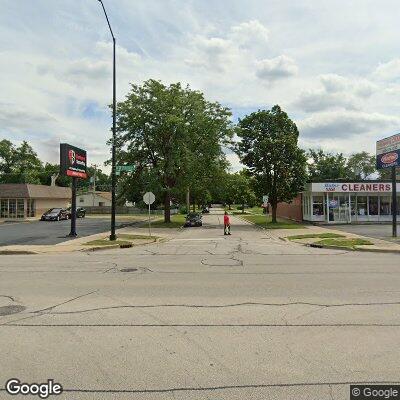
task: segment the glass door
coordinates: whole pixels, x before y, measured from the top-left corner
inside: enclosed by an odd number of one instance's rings
[[[347,223],[351,222],[350,221],[350,209],[349,198],[348,194],[334,194],[332,193],[329,197],[329,222]]]

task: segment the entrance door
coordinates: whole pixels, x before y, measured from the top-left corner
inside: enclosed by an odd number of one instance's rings
[[[350,223],[350,209],[349,198],[348,194],[333,194],[333,193],[329,195],[329,221],[339,223]]]

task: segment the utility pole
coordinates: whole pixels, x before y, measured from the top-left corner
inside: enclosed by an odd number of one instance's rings
[[[113,43],[113,112],[112,145],[112,170],[111,174],[112,182],[112,195],[111,224],[110,241],[116,240],[115,227],[116,203],[116,149],[115,145],[116,139],[116,40],[114,35],[102,0],[98,0],[101,5],[105,15],[110,32],[112,37]]]

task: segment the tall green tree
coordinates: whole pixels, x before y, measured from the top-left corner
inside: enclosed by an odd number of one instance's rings
[[[0,178],[3,183],[28,183],[39,184],[40,182],[39,175],[43,167],[42,163],[33,149],[25,140],[18,146],[16,146],[8,140],[2,140],[0,143]]]
[[[272,210],[272,222],[276,223],[276,212],[278,203],[284,201],[291,201],[303,188],[306,178],[306,159],[304,151],[298,147],[298,139],[299,133],[296,125],[279,106],[275,105],[271,110],[260,110],[245,117],[239,121],[237,134],[241,140],[237,147],[240,160],[259,181],[264,188],[265,194],[269,195],[269,200]]]
[[[350,173],[346,165],[347,161],[342,153],[332,154],[334,153],[327,153],[320,149],[317,150],[309,149],[308,155],[309,161],[308,165],[309,179],[316,181],[318,180],[323,181],[341,179],[350,179]]]
[[[350,155],[347,161],[347,168],[352,179],[359,180],[368,179],[376,170],[376,156],[372,155],[365,151],[356,153]]]
[[[152,170],[152,175],[157,178],[158,188],[163,197],[165,222],[170,222],[170,200],[189,184],[189,175],[193,170],[195,163],[203,159],[214,160],[221,157],[221,144],[229,140],[232,135],[232,129],[229,110],[216,103],[208,102],[200,92],[191,90],[189,86],[183,87],[178,83],[167,86],[158,81],[150,79],[141,85],[132,85],[125,101],[118,103],[117,110],[117,157],[118,163],[136,164],[139,171]]]

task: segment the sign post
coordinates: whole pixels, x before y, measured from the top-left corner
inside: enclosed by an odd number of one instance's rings
[[[148,204],[148,220],[149,232],[149,236],[151,236],[151,231],[150,212],[150,208],[151,204],[153,204],[155,200],[155,195],[151,192],[146,192],[143,197],[143,202],[144,200],[145,204]]]
[[[400,134],[396,134],[389,137],[377,141],[376,146],[376,161],[377,169],[391,168],[392,194],[392,236],[397,238],[397,197],[396,188],[397,184],[396,179],[396,167],[400,166]]]
[[[68,236],[73,237],[77,237],[76,228],[76,197],[77,179],[87,179],[87,156],[86,151],[62,142],[60,145],[60,174],[67,176],[72,177],[72,188],[71,211],[71,229]]]

